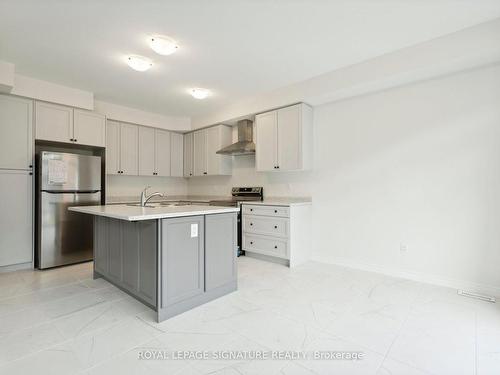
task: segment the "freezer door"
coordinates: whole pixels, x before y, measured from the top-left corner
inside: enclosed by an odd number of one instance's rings
[[[93,216],[68,211],[69,207],[75,206],[96,205],[100,205],[100,192],[94,193],[59,193],[41,192],[40,197],[40,214],[39,231],[40,235],[37,253],[37,264],[39,268],[45,268],[91,260],[93,256]]]
[[[92,191],[101,190],[101,158],[97,156],[92,156],[67,153],[60,153],[43,151],[40,155],[40,189],[43,191]]]

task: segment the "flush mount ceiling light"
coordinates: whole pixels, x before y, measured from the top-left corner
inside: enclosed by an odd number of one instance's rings
[[[136,55],[132,55],[127,57],[127,64],[133,69],[142,72],[147,70],[151,68],[153,64],[151,60],[145,57]]]
[[[176,41],[171,38],[164,36],[152,36],[149,40],[150,46],[155,52],[161,55],[170,55],[176,52],[179,47]]]
[[[203,99],[207,98],[210,94],[210,92],[208,89],[202,88],[194,88],[190,90],[190,93],[194,98],[199,99]]]

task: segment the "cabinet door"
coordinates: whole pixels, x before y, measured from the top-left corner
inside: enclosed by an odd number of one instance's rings
[[[120,169],[124,175],[138,175],[138,126],[136,125],[121,123],[120,126]]]
[[[138,290],[139,274],[139,254],[140,250],[139,245],[139,224],[136,222],[121,221],[122,249],[122,278],[121,276],[122,285],[131,292],[135,292]]]
[[[120,170],[120,123],[113,121],[108,120],[106,127],[106,174],[118,174]]]
[[[156,307],[157,265],[157,224],[156,220],[149,220],[147,221],[141,221],[137,223],[140,228],[139,249],[139,276],[138,295],[147,302]]]
[[[207,174],[207,163],[206,152],[207,148],[206,141],[206,130],[200,130],[193,133],[193,156],[194,154],[193,162],[194,176],[201,176]]]
[[[108,251],[109,255],[108,262],[108,277],[113,281],[117,283],[121,284],[122,278],[122,255],[121,220],[108,219],[107,236],[108,234]]]
[[[32,243],[33,230],[32,205],[32,177],[28,171],[0,171],[0,266],[4,266],[25,263],[32,261],[33,248]]]
[[[171,160],[171,141],[170,132],[168,131],[156,129],[155,132],[155,151],[156,155],[155,160],[155,171],[158,176],[170,176]]]
[[[215,153],[220,149],[220,126],[217,126],[206,129],[206,171],[208,175],[218,175],[219,173],[221,158],[222,156]]]
[[[94,219],[94,267],[97,272],[104,276],[108,276],[109,263],[108,259],[109,257],[108,248],[107,231],[107,227],[108,219],[104,217],[95,216]]]
[[[301,120],[300,106],[298,105],[284,108],[277,111],[277,165],[280,171],[285,170],[297,170],[302,168],[302,157]]]
[[[236,264],[237,234],[237,217],[235,213],[230,213],[226,214],[207,215],[205,218],[205,290],[208,291],[236,281]],[[227,233],[228,227],[232,228],[231,233]]]
[[[155,129],[147,127],[139,127],[138,134],[138,143],[139,175],[146,176],[153,176],[155,172]]]
[[[35,117],[36,139],[70,143],[73,138],[73,108],[42,102],[36,102],[35,107]]]
[[[106,131],[105,127],[106,121],[105,116],[94,112],[76,109],[74,111],[74,129],[73,134],[74,142],[79,144],[102,147],[105,147],[105,139]]]
[[[178,133],[171,133],[171,169],[170,174],[174,177],[183,177],[183,135]]]
[[[184,218],[162,219],[162,256],[161,263],[162,273],[162,298],[161,307],[167,307],[204,293],[204,216],[195,216]],[[194,227],[197,227],[197,233],[193,236]]]
[[[32,120],[33,106],[32,101],[6,95],[0,95],[0,168],[11,169],[28,170],[32,164]]]
[[[189,177],[193,176],[193,133],[189,133],[184,135],[184,177]]]
[[[277,111],[272,111],[267,113],[261,114],[256,116],[256,171],[272,171],[276,170],[277,164]]]

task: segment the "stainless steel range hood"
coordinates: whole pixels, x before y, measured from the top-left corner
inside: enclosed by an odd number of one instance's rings
[[[253,141],[253,122],[250,120],[242,120],[237,122],[238,130],[238,142],[235,143],[223,148],[215,153],[217,154],[228,155],[246,155],[255,154],[255,144]]]

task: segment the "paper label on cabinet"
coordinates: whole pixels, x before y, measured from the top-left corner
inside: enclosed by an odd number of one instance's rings
[[[67,181],[67,169],[66,162],[61,160],[51,159],[48,162],[48,184],[65,184]]]
[[[198,224],[191,224],[191,238],[199,237],[198,236]]]

